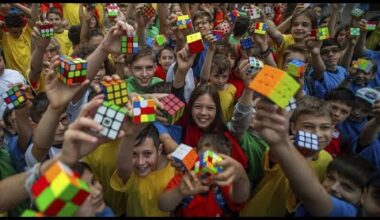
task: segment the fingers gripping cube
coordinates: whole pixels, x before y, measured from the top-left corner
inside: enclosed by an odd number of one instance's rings
[[[256,22],[255,24],[255,28],[254,33],[265,35],[268,28],[268,25],[266,23]]]
[[[1,95],[4,101],[7,106],[7,108],[11,110],[20,106],[24,104],[26,101],[25,91],[24,91],[21,89],[22,85],[17,85],[15,86],[14,86],[6,92]]]
[[[157,45],[161,46],[165,44],[167,41],[166,37],[164,36],[166,35],[157,35],[155,38],[155,40],[157,44]]]
[[[202,52],[204,50],[204,46],[201,34],[202,33],[198,32],[187,36],[187,42],[189,49],[190,53],[192,54],[196,54]]]
[[[306,67],[305,61],[304,63],[303,61],[296,59],[293,60],[287,64],[287,67],[286,72],[291,75],[297,77],[302,77],[305,71]]]
[[[47,24],[43,25],[40,25],[40,33],[43,38],[50,38],[54,36],[54,31],[53,24]]]
[[[58,78],[66,84],[69,85],[74,85],[79,84],[86,80],[87,72],[87,61],[80,58],[73,58],[66,56],[61,56],[60,59],[60,65],[57,69],[58,74]]]
[[[131,54],[137,54],[139,50],[138,39],[137,35],[125,35],[121,36],[121,53],[126,54],[124,53]]]
[[[377,23],[376,21],[368,21],[366,26],[366,30],[369,31],[374,31],[376,29]]]
[[[83,181],[67,166],[58,161],[51,165],[42,177],[35,182],[31,189],[33,198],[39,211],[48,216],[73,216],[89,195],[90,189],[88,185]]]
[[[156,105],[153,99],[144,99],[141,97],[136,97],[133,102],[133,122],[135,123],[139,123],[152,122],[156,121]]]
[[[194,166],[198,159],[198,155],[195,150],[194,148],[184,144],[180,144],[177,148],[171,155],[175,162],[181,164],[182,167],[181,167],[183,171],[190,171]]]
[[[108,17],[117,17],[119,14],[119,6],[118,8],[117,4],[109,4],[107,7],[107,13]]]
[[[261,60],[257,59],[254,57],[249,57],[249,59],[250,67],[248,67],[247,72],[247,74],[251,75],[252,74],[259,72],[264,66],[263,62]]]
[[[155,17],[156,12],[152,5],[150,4],[144,4],[143,8],[142,9],[143,13],[145,17],[152,18],[154,15]]]
[[[98,123],[103,127],[101,131],[99,132],[100,134],[113,140],[115,140],[118,136],[121,129],[122,124],[127,113],[127,110],[123,107],[118,106],[107,101],[104,101],[101,106],[99,106],[95,115],[94,120]]]
[[[223,168],[219,166],[215,166],[215,163],[223,160],[220,156],[213,152],[213,151],[208,150],[199,156],[199,161],[195,164],[194,168],[194,172],[199,175],[202,177],[200,178],[206,178],[210,176],[211,175],[219,173],[223,171]]]
[[[316,134],[308,132],[302,131],[298,131],[295,135],[295,136],[294,140],[295,144],[301,152],[303,154],[309,154],[315,152],[317,152],[319,148],[318,145],[318,138]]]
[[[100,82],[100,86],[101,90],[105,97],[107,101],[111,102],[112,104],[121,105],[126,104],[128,101],[128,96],[126,82],[123,80],[118,80],[106,81],[104,80]]]
[[[169,96],[164,97],[159,100],[163,105],[164,107],[163,111],[164,115],[164,117],[168,119],[168,123],[172,125],[181,118],[184,112],[185,108],[185,103],[184,103],[174,95],[172,94],[167,95]]]
[[[188,15],[182,15],[177,17],[177,23],[178,29],[182,30],[183,29],[190,29],[192,26],[192,22]]]
[[[359,59],[355,62],[354,63],[354,67],[363,71],[367,73],[369,73],[371,70],[373,66],[372,62],[368,61],[370,60],[362,59],[363,58]]]

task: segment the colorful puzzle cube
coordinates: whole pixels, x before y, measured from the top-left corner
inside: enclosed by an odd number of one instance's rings
[[[261,70],[262,69],[264,65],[262,61],[258,59],[257,59],[254,57],[249,57],[249,62],[250,66],[247,70],[247,74],[249,74],[249,75],[257,72]]]
[[[155,39],[155,40],[157,44],[157,45],[161,46],[165,44],[167,41],[166,37],[164,36],[166,35],[157,35]]]
[[[190,53],[193,54],[199,53],[203,51],[204,50],[204,46],[201,34],[202,33],[198,32],[187,36],[187,42],[189,49]]]
[[[286,72],[291,75],[292,75],[296,77],[302,77],[305,71],[306,66],[305,62],[302,61],[297,59],[295,59],[293,60],[287,64]]]
[[[50,38],[54,36],[54,31],[53,24],[47,24],[43,25],[40,25],[40,33],[43,38]]]
[[[138,43],[138,39],[137,35],[123,35],[121,38],[121,53],[136,54],[137,54],[139,50]]]
[[[152,5],[150,4],[144,4],[143,8],[142,9],[144,16],[148,18],[153,18],[151,17],[155,16],[156,12]]]
[[[159,36],[159,29],[157,27],[153,26],[151,26],[151,28],[147,30],[147,36],[154,39],[158,34]]]
[[[232,10],[234,11],[228,13],[227,15],[232,23],[233,23],[237,20],[235,19],[240,16],[240,12],[236,9]]]
[[[178,29],[190,29],[192,26],[192,22],[188,15],[182,15],[177,17],[177,23]]]
[[[119,134],[122,124],[127,113],[127,112],[126,108],[116,105],[111,102],[107,101],[104,101],[101,106],[99,106],[93,120],[100,124],[103,128],[99,133],[104,136],[109,138],[113,140],[115,140]]]
[[[318,145],[318,138],[316,134],[308,132],[302,131],[300,130],[299,132],[298,130],[294,137],[294,142],[297,147],[303,155],[310,155],[310,153],[312,153],[317,152],[319,148]]]
[[[26,209],[22,214],[20,217],[44,217],[44,214],[43,213],[28,209]]]
[[[360,28],[350,28],[350,35],[353,36],[360,36]]]
[[[295,99],[292,97],[288,104],[285,108],[285,110],[289,112],[296,109],[297,108],[296,101],[297,103],[296,99]]]
[[[368,21],[366,26],[366,30],[369,31],[374,31],[376,29],[377,23],[376,21]]]
[[[156,119],[156,107],[155,103],[153,99],[144,99],[141,97],[136,97],[133,101],[133,122],[136,123],[154,122]]]
[[[368,60],[364,59],[358,59],[354,64],[354,68],[355,68],[359,69],[367,73],[369,73],[371,70],[373,66],[372,62]]]
[[[252,9],[248,9],[246,10],[248,15],[252,21],[253,20],[261,17],[260,10],[259,8],[256,8]]]
[[[300,85],[289,75],[284,71],[264,64],[264,67],[255,77],[250,83],[249,87],[260,94],[266,97],[279,106],[283,109],[288,104],[290,100],[299,89]]]
[[[184,112],[185,108],[185,103],[184,103],[174,95],[173,94],[169,94],[169,95],[164,97],[159,100],[161,104],[165,107],[162,110],[164,114],[164,117],[168,119],[168,123],[172,125],[181,118]]]
[[[194,148],[184,144],[180,144],[176,149],[171,155],[175,162],[179,163],[182,167],[181,166],[182,171],[190,171],[194,166],[198,159],[198,155],[194,149]]]
[[[220,30],[212,30],[212,33],[216,41],[222,41],[224,36],[224,31]]]
[[[100,87],[105,97],[105,99],[113,104],[120,105],[122,105],[128,102],[128,95],[126,83],[124,80],[119,79],[119,80],[106,81],[104,80],[100,82]]]
[[[223,171],[223,168],[220,166],[215,166],[215,163],[223,160],[220,156],[213,152],[213,151],[208,150],[199,156],[199,161],[196,162],[194,166],[194,173],[195,173],[201,176],[201,178],[206,178],[212,175],[219,173]]]
[[[119,6],[118,8],[117,4],[109,4],[107,7],[107,13],[108,17],[117,17],[119,13]]]
[[[255,26],[254,33],[258,34],[262,34],[265,35],[268,28],[268,25],[265,23],[259,22],[255,22]]]
[[[244,37],[246,38],[242,38],[240,41],[240,44],[243,49],[248,49],[253,47],[254,45],[254,43],[251,37]]]
[[[61,56],[60,59],[60,65],[57,69],[58,74],[58,78],[68,85],[72,85],[79,84],[86,80],[87,72],[87,61],[80,58],[73,58],[66,56]]]
[[[215,30],[221,30],[225,33],[224,34],[231,32],[231,28],[228,22],[224,21],[225,22],[222,22],[215,27]]]
[[[11,88],[6,92],[2,93],[2,95],[1,95],[4,101],[7,106],[7,108],[11,110],[20,106],[24,104],[26,101],[25,91],[24,91],[21,89],[22,85],[16,85]]]
[[[323,28],[318,28],[316,35],[317,40],[321,41],[327,39],[331,38],[330,37],[329,35],[329,31],[328,27],[321,27]]]
[[[353,9],[351,14],[353,15],[351,16],[360,17],[364,14],[364,11],[363,10],[359,8],[354,8],[356,9]]]
[[[88,185],[75,173],[66,165],[58,161],[49,167],[47,171],[33,185],[31,189],[32,195],[38,210],[48,216],[57,216],[61,217],[68,216],[73,216],[89,195],[90,189]]]

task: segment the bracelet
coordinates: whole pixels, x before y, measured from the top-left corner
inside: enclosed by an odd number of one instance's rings
[[[260,52],[260,55],[264,57],[267,57],[271,52],[271,48],[269,47],[268,46],[267,50],[263,51],[265,52]]]

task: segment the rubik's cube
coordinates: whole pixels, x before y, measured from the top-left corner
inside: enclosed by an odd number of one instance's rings
[[[264,65],[262,61],[258,59],[257,59],[254,57],[249,57],[249,61],[250,67],[247,68],[247,74],[250,74],[248,75],[255,73],[259,71],[263,68]]]
[[[236,9],[235,9],[231,12],[230,12],[227,14],[231,22],[234,23],[237,17],[241,16],[240,15],[239,11]]]
[[[353,36],[359,36],[360,34],[360,28],[350,28],[350,35]]]
[[[155,17],[156,12],[152,5],[150,4],[144,4],[144,7],[143,5],[142,11],[145,17],[152,18],[154,15]]]
[[[159,29],[157,27],[153,26],[151,26],[151,28],[147,30],[147,36],[153,39],[158,35],[159,35]]]
[[[121,53],[136,54],[137,54],[139,50],[138,45],[138,39],[137,35],[123,35],[121,38]]]
[[[318,138],[316,134],[308,132],[302,131],[300,130],[295,134],[294,141],[295,144],[301,153],[301,154],[305,155],[309,155],[310,153],[317,152],[319,148],[318,145]]]
[[[194,168],[194,173],[195,173],[201,176],[201,178],[206,178],[214,174],[216,174],[222,172],[223,168],[222,167],[218,167],[214,165],[215,163],[223,160],[220,156],[213,152],[213,151],[208,150],[199,156],[199,161],[196,162]]]
[[[254,33],[261,34],[265,35],[268,28],[268,25],[266,23],[256,22],[255,21],[255,26]]]
[[[260,10],[259,8],[255,8],[253,9],[248,9],[246,10],[248,14],[248,15],[252,21],[253,20],[261,17]]]
[[[295,99],[292,97],[288,104],[285,108],[285,110],[289,112],[296,109],[297,108],[296,101],[297,103],[296,99]]]
[[[112,104],[121,105],[122,105],[128,102],[128,96],[126,82],[123,80],[118,80],[106,81],[104,80],[100,82],[100,86],[103,93],[107,101],[111,102]]]
[[[155,38],[156,43],[157,41],[157,45],[161,46],[165,44],[167,41],[166,37],[164,36],[166,35],[157,35]]]
[[[287,68],[286,71],[287,73],[296,77],[302,77],[305,71],[306,66],[305,62],[302,61],[297,59],[295,59],[293,60],[287,64]]]
[[[187,35],[187,42],[189,49],[190,53],[193,54],[199,53],[203,51],[204,49],[204,47],[202,37],[200,32],[195,33],[190,35]]]
[[[26,98],[25,93],[21,88],[22,85],[16,85],[11,88],[6,92],[5,92],[1,95],[4,100],[4,101],[7,106],[7,108],[11,110],[20,106],[26,102]]]
[[[141,97],[136,97],[133,101],[133,122],[136,123],[154,122],[156,119],[156,107],[155,103],[153,99],[144,99]]]
[[[329,35],[329,31],[328,27],[321,27],[323,28],[318,28],[316,34],[316,36],[317,40],[321,41],[327,39],[331,38],[330,37]]]
[[[43,213],[28,209],[26,209],[22,214],[20,217],[44,217],[44,214]]]
[[[171,155],[175,162],[176,162],[182,165],[181,166],[182,171],[190,171],[194,166],[198,159],[198,155],[194,149],[193,147],[188,146],[184,144],[180,144],[176,149]]]
[[[72,85],[79,84],[86,80],[87,72],[87,61],[80,58],[73,58],[66,56],[61,56],[60,59],[60,66],[56,68],[58,73],[58,78],[68,85]]]
[[[163,111],[164,115],[164,117],[168,119],[168,123],[172,125],[179,119],[180,119],[184,112],[185,108],[185,103],[184,103],[174,95],[173,94],[169,94],[169,95],[164,97],[159,100],[161,102],[164,107]]]
[[[103,128],[102,129],[99,133],[104,136],[114,140],[116,139],[121,129],[121,126],[127,113],[127,110],[123,107],[121,107],[112,103],[108,101],[104,101],[101,106],[99,106],[93,120],[100,124]]]
[[[80,179],[79,175],[75,173],[67,166],[61,162],[57,161],[49,167],[47,171],[34,184],[31,189],[33,198],[38,209],[41,212],[48,216],[56,216],[60,217],[67,216],[73,216],[89,195],[90,189],[88,185],[84,181]]]
[[[351,13],[353,15],[351,16],[360,17],[364,14],[364,11],[363,10],[359,8],[354,8],[356,9],[353,9]]]
[[[296,81],[289,75],[284,71],[264,64],[264,67],[255,77],[251,82],[249,86],[250,88],[269,99],[277,105],[283,108],[288,104],[292,97],[293,97],[300,87],[297,81]]]
[[[225,22],[222,22],[215,27],[215,30],[221,30],[225,33],[224,34],[231,32],[231,28],[228,22],[224,21]]]
[[[355,62],[354,63],[354,68],[360,69],[361,70],[367,73],[370,72],[373,66],[372,62],[368,61],[370,60],[363,59],[359,59]]]
[[[54,31],[53,24],[46,24],[44,25],[40,25],[40,32],[42,37],[45,38],[50,38],[54,36]]]
[[[107,13],[108,17],[117,17],[119,13],[119,6],[118,8],[117,4],[111,4],[107,6]]]
[[[212,33],[214,37],[217,41],[222,41],[224,36],[224,31],[220,30],[212,30]]]
[[[253,47],[254,43],[251,37],[245,37],[247,38],[243,38],[240,40],[240,44],[243,49],[248,49]]]
[[[177,17],[177,23],[178,29],[188,29],[192,27],[192,22],[188,15],[182,15]]]
[[[376,29],[377,23],[375,21],[369,22],[371,21],[368,21],[366,26],[366,30],[369,31],[374,31]]]

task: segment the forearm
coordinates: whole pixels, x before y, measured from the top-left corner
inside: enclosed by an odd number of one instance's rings
[[[16,109],[15,112],[16,115],[15,120],[17,126],[18,140],[18,146],[20,147],[20,151],[24,153],[26,150],[31,137],[32,137],[33,132],[33,128],[29,122],[29,116],[28,111],[29,109],[25,106],[21,109]]]
[[[86,44],[87,40],[87,35],[89,31],[89,27],[88,22],[84,19],[86,18],[82,17],[80,23],[81,23],[80,40],[80,45],[82,45]]]
[[[230,194],[231,196],[231,200],[235,203],[242,203],[248,200],[250,195],[250,182],[247,175],[243,169],[243,174],[241,178],[234,182],[231,188]]]
[[[356,53],[355,55],[358,57],[360,57],[364,56],[364,54],[367,49],[365,46],[366,42],[366,38],[367,32],[365,31],[361,31],[358,41],[357,41],[355,49]]]
[[[355,45],[351,45],[350,43],[349,47],[344,54],[340,65],[344,67],[345,69],[349,69],[350,67],[351,61],[354,53]]]
[[[33,17],[32,16],[32,14],[31,9],[30,9],[19,3],[12,3],[13,6],[19,9],[29,18]],[[33,3],[32,6],[33,8],[33,4],[37,4],[35,3]]]
[[[338,14],[336,14],[340,12],[336,11],[332,8],[330,18],[328,23],[329,35],[331,36],[335,36],[336,29],[336,25],[338,17]]]
[[[180,88],[184,86],[185,85],[185,81],[186,75],[189,69],[180,69],[178,67],[175,73],[175,77],[173,81],[173,87],[176,88]]]
[[[319,51],[317,52],[312,52],[311,59],[311,64],[314,71],[314,75],[313,76],[315,80],[320,80],[322,78],[323,74],[323,73],[326,69],[326,68],[322,59],[320,55]]]
[[[31,18],[34,23],[38,21],[39,21],[39,3],[32,3],[31,12]]]
[[[252,111],[253,113],[252,105],[252,101],[253,91],[249,89],[244,89],[243,93],[235,107],[232,118],[231,119],[231,125],[230,132],[239,140],[244,133],[244,132],[248,130],[250,122],[252,119]]]
[[[263,59],[265,63],[271,66],[276,67],[277,67],[277,63],[275,61],[273,56],[271,52],[267,55],[262,56]],[[263,53],[267,51],[269,49],[270,51],[270,49],[268,45],[269,44],[264,44],[260,46],[261,53]]]
[[[136,33],[138,37],[139,48],[144,48],[146,46],[145,31],[145,27],[141,26],[138,25],[137,28]]]
[[[107,53],[105,48],[104,47],[102,42],[95,50],[87,59],[87,64],[88,62],[87,69],[87,78],[91,81],[94,79],[99,70],[106,59],[108,55],[108,51]]]
[[[210,78],[212,61],[215,51],[215,50],[210,47],[207,52],[206,55],[204,63],[202,67],[201,74],[201,82],[205,83],[209,81]]]
[[[283,34],[284,33],[290,28],[291,24],[291,20],[293,16],[289,16],[288,18],[279,25],[277,26],[277,30],[281,33]]]
[[[132,162],[133,156],[134,141],[136,136],[134,135],[132,136],[124,136],[121,141],[119,146],[119,150],[117,164],[117,168],[119,177],[123,180],[124,183],[126,183],[128,179],[132,172],[133,166]]]
[[[164,150],[166,154],[170,154],[176,150],[178,146],[178,145],[170,136],[169,134],[168,137],[163,138],[162,142],[164,147]]]
[[[359,144],[362,148],[363,147],[367,146],[376,140],[380,131],[380,122],[375,119],[377,118],[372,118],[364,127],[359,136]]]
[[[47,48],[42,48],[38,46],[36,47],[34,47],[34,48],[31,60],[31,66],[29,76],[29,81],[32,83],[38,82],[40,78],[40,75],[42,71],[43,66],[43,62],[44,50]]]
[[[166,17],[168,13],[168,8],[167,3],[157,3],[157,9],[159,21],[160,27],[160,34],[165,34],[167,31],[168,26]]]
[[[129,3],[127,8],[127,12],[125,13],[129,16],[125,19],[130,19],[134,18],[135,13],[134,12],[135,7],[134,3]]]
[[[178,187],[171,190],[165,192],[160,195],[159,200],[158,207],[159,205],[160,210],[168,212],[173,211],[176,209],[176,208],[180,203],[184,197],[180,192],[179,187],[178,185]]]
[[[280,47],[284,39],[284,38],[281,32],[279,32],[275,25],[272,21],[268,20],[267,22],[268,26],[267,34],[268,34],[275,44],[279,47]]]

